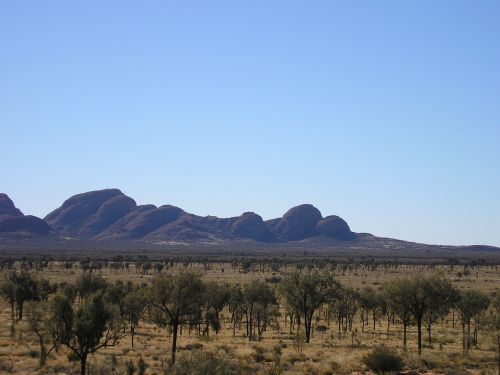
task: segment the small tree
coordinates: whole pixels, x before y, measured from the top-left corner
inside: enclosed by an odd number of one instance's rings
[[[100,290],[104,290],[107,286],[106,281],[102,277],[91,272],[85,272],[80,275],[77,279],[75,283],[76,292],[80,299],[84,299],[90,295]]]
[[[131,337],[131,346],[134,347],[134,342],[135,330],[140,320],[143,316],[145,312],[147,305],[147,300],[145,295],[145,291],[141,288],[134,290],[127,293],[123,299],[123,303],[124,313],[126,319],[128,323]]]
[[[467,355],[471,345],[470,329],[471,321],[474,317],[476,320],[479,315],[488,308],[490,301],[487,295],[479,291],[473,290],[468,290],[460,293],[460,298],[456,306],[459,312],[461,318],[463,337],[463,351],[464,355]],[[466,332],[466,326],[467,328],[467,335]]]
[[[283,279],[279,289],[288,306],[297,311],[304,318],[305,332],[305,339],[306,343],[310,342],[312,322],[315,312],[332,297],[335,289],[337,285],[331,276],[326,274],[312,273],[306,273],[294,272]]]
[[[80,360],[81,368],[81,375],[85,375],[88,355],[96,352],[100,349],[110,346],[114,346],[123,335],[120,331],[120,317],[118,309],[111,305],[104,304],[103,290],[98,291],[89,295],[79,304],[78,308],[74,309],[74,301],[62,294],[56,295],[52,301],[51,316],[51,333],[55,343],[59,345],[63,345],[70,349]]]
[[[432,326],[435,322],[449,314],[451,308],[455,305],[459,298],[459,293],[457,289],[453,287],[449,280],[438,277],[434,277],[429,280],[431,284],[428,291],[430,298],[429,307],[424,314],[424,321],[428,334],[428,344],[432,344]]]
[[[38,290],[38,284],[36,280],[32,278],[30,274],[26,272],[12,272],[8,278],[8,282],[6,285],[7,290],[9,290],[9,299],[12,291],[15,303],[17,315],[16,313],[16,320],[22,320],[23,316],[23,309],[25,301],[36,301],[40,299],[40,296]]]
[[[359,304],[361,308],[362,332],[364,332],[365,325],[368,324],[368,316],[369,312],[373,310],[375,306],[376,302],[376,298],[375,291],[370,287],[366,287],[359,293]]]
[[[231,320],[233,331],[233,337],[235,337],[236,331],[236,325],[242,322],[243,317],[245,314],[243,299],[243,293],[241,287],[239,285],[230,287],[229,296],[228,307],[231,314]]]
[[[425,315],[442,299],[446,302],[450,295],[454,293],[454,289],[449,281],[439,275],[435,275],[430,277],[421,277],[405,278],[399,279],[397,289],[399,289],[398,294],[404,295],[403,301],[415,320],[417,325],[418,349],[419,356],[422,351],[422,325]]]
[[[410,302],[409,297],[410,296],[407,290],[407,283],[403,280],[396,280],[389,283],[384,286],[384,289],[388,307],[392,312],[398,316],[400,320],[403,325],[403,347],[406,352],[407,346],[407,328],[410,324],[412,316],[412,313],[409,307]]]
[[[45,365],[47,356],[48,356],[54,347],[53,345],[47,352],[47,343],[50,339],[50,325],[49,316],[47,313],[48,307],[46,302],[39,302],[31,301],[26,305],[28,323],[31,329],[36,335],[39,341],[39,360],[40,369]]]
[[[205,333],[208,337],[210,326],[218,334],[221,328],[220,318],[220,314],[224,307],[228,304],[230,297],[230,288],[226,285],[214,282],[211,282],[206,285],[204,296],[204,304]]]
[[[151,305],[157,312],[152,316],[153,320],[162,325],[169,325],[172,330],[172,338],[171,361],[174,365],[176,356],[178,328],[182,324],[192,324],[196,318],[200,316],[201,304],[203,300],[204,286],[200,275],[183,269],[181,272],[173,276],[158,275],[153,281],[150,291],[150,299]]]
[[[247,336],[250,342],[254,339],[256,328],[257,330],[259,340],[270,318],[274,315],[273,311],[277,303],[276,297],[274,292],[266,283],[259,280],[257,280],[245,285],[242,292],[243,302],[242,307],[246,316],[247,330]]]
[[[10,280],[4,280],[0,285],[0,295],[8,302],[11,307],[11,317],[12,323],[13,325],[16,321],[16,314],[15,310],[16,302],[16,285]]]

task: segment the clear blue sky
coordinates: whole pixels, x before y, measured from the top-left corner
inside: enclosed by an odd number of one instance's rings
[[[354,231],[429,243],[500,245],[500,2],[496,1],[183,1],[15,1],[0,2],[0,161],[2,168],[0,191],[9,194],[23,213],[44,216],[74,193],[116,186],[139,203],[172,204],[200,215],[234,216],[251,209],[266,219],[281,216],[290,206],[311,202],[325,214],[337,214],[346,219]]]

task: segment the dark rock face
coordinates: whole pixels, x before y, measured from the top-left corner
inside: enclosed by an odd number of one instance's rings
[[[238,217],[220,218],[213,216],[199,216],[188,213],[177,207],[169,205],[160,206],[148,205],[137,206],[135,201],[117,189],[107,189],[79,194],[67,199],[61,207],[50,213],[45,219],[59,234],[83,238],[91,238],[97,240],[139,239],[147,241],[164,242],[199,242],[216,243],[249,240],[261,242],[278,242],[297,241],[322,235],[338,239],[346,240],[354,238],[346,222],[334,215],[323,219],[320,210],[309,204],[299,205],[286,212],[283,217],[264,222],[262,217],[252,212],[247,212]]]
[[[161,227],[178,219],[180,215],[184,213],[184,211],[177,207],[169,205],[165,205],[152,210],[148,210],[140,215],[134,220],[133,220],[123,227],[125,230],[135,237],[142,237],[152,232]]]
[[[52,228],[43,220],[37,217],[29,215],[25,216],[20,210],[16,208],[12,200],[6,194],[0,193],[0,233],[14,233],[18,232],[33,234],[46,234],[52,232]]]
[[[136,220],[139,217],[146,212],[157,209],[157,206],[151,205],[140,205],[136,207],[126,215],[115,222],[115,223],[104,230],[98,235],[94,238],[99,239],[103,239],[107,240],[131,238],[133,236],[125,230],[125,227]]]
[[[94,219],[86,224],[79,232],[79,235],[86,236],[92,236],[96,235],[114,223],[119,219],[130,213],[136,206],[136,202],[130,197],[123,195],[118,195],[104,202],[99,208],[95,215]]]
[[[243,214],[243,215],[236,219],[232,225],[231,232],[234,236],[239,237],[246,238],[258,241],[265,242],[269,242],[275,240],[274,236],[271,232],[266,226],[261,216],[258,215],[252,212],[247,212]]]
[[[52,231],[51,227],[43,220],[34,216],[29,215],[25,216],[5,216],[0,219],[0,233],[15,232],[22,232],[34,234],[47,234]]]
[[[181,241],[185,242],[202,241],[217,241],[222,234],[217,228],[217,218],[213,217],[202,217],[185,213],[176,219],[148,234],[145,238],[149,240],[160,241]]]
[[[338,216],[331,215],[333,216],[328,216],[318,222],[316,229],[319,234],[323,234],[340,240],[353,240],[356,236],[350,229],[347,223],[343,219]]]
[[[304,239],[313,235],[317,224],[322,218],[321,212],[311,204],[305,204],[294,207],[285,213],[279,223],[276,225],[274,230],[278,237],[282,241],[291,241]]]
[[[12,200],[6,194],[2,193],[0,193],[0,217],[5,215],[6,216],[23,216],[23,214],[20,210],[16,208]]]
[[[103,190],[95,191],[75,195],[64,202],[62,206],[55,210],[45,217],[45,221],[61,234],[74,236],[79,235],[83,237],[90,236],[95,234],[129,212],[135,206],[135,202],[126,196],[118,189],[107,189]],[[113,198],[121,197],[121,199],[113,199]]]

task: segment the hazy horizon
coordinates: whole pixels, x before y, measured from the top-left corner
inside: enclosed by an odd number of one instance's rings
[[[116,186],[139,204],[171,204],[198,215],[234,216],[252,210],[266,219],[278,217],[294,205],[313,203],[324,215],[337,214],[346,220],[353,231],[423,243],[459,245],[480,244],[500,246],[500,3],[456,1],[428,2],[367,1],[267,2],[215,2],[149,3],[88,1],[83,3],[22,1],[0,3],[0,130],[2,137],[0,161],[4,169],[0,187],[24,213],[43,217],[73,194]]]

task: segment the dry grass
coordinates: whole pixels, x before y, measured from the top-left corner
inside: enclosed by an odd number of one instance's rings
[[[452,328],[451,315],[433,329],[433,346],[424,348],[422,357],[415,356],[416,342],[416,330],[414,326],[409,329],[407,354],[402,352],[402,326],[394,325],[388,332],[385,321],[378,322],[374,331],[370,325],[363,333],[357,320],[354,327],[356,332],[354,341],[350,333],[338,333],[337,326],[333,323],[324,334],[315,333],[310,344],[306,344],[302,354],[296,348],[293,335],[286,329],[284,319],[280,318],[279,330],[268,329],[261,342],[249,342],[244,336],[244,329],[237,330],[237,335],[233,338],[231,325],[226,314],[222,330],[218,336],[212,333],[210,337],[199,337],[185,329],[179,339],[179,355],[194,348],[200,348],[218,355],[234,359],[255,373],[312,374],[349,374],[367,371],[360,359],[371,349],[381,344],[394,348],[402,353],[407,368],[422,372],[431,371],[444,374],[458,374],[462,373],[495,374],[496,350],[494,332],[479,332],[479,348],[474,348],[467,359],[462,356],[461,328],[457,325]],[[10,308],[5,301],[0,300],[0,373],[31,374],[78,374],[79,364],[68,360],[68,352],[63,349],[50,354],[45,368],[40,370],[38,366],[38,347],[36,338],[29,330],[25,322],[16,324],[14,337],[11,339]],[[169,355],[170,341],[167,331],[142,321],[137,330],[134,348],[130,347],[130,337],[124,338],[117,346],[100,351],[89,360],[89,374],[125,374],[125,362],[132,360],[135,364],[141,355],[148,365],[147,374],[161,374]],[[497,292],[500,287],[500,274],[496,268],[486,267],[473,269],[464,277],[462,267],[453,267],[400,266],[396,268],[387,268],[380,266],[375,269],[363,268],[335,270],[336,279],[355,288],[370,286],[376,289],[387,281],[409,273],[430,274],[437,271],[443,272],[461,289],[478,289],[489,293]],[[271,271],[242,273],[228,264],[214,264],[207,270],[201,265],[196,264],[191,267],[200,269],[205,279],[231,283],[247,283],[257,279],[265,279],[273,275]],[[67,270],[55,262],[47,269],[36,274],[53,282],[70,282],[81,272],[78,268]],[[132,265],[128,270],[117,272],[107,269],[102,269],[102,275],[111,282],[115,280],[131,280],[137,283],[146,282],[153,277],[154,271],[149,275],[139,275]],[[291,266],[274,275],[279,276],[283,273],[292,270]],[[165,272],[175,272],[178,265]],[[276,347],[281,348],[281,354],[276,354]]]

